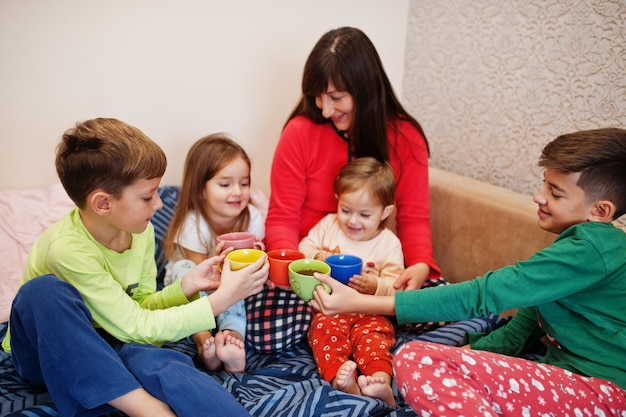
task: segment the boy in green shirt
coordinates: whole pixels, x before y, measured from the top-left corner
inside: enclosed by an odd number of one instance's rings
[[[10,319],[10,333],[3,342],[3,349],[11,351],[17,372],[32,385],[47,388],[60,413],[65,416],[98,416],[116,408],[131,416],[194,416],[249,415],[230,393],[209,375],[195,368],[190,358],[181,353],[157,346],[215,326],[215,316],[234,303],[261,290],[267,278],[268,265],[264,257],[249,267],[233,273],[223,256],[209,258],[181,279],[160,291],[156,291],[155,243],[151,217],[162,205],[157,191],[166,167],[166,158],[161,148],[137,129],[118,120],[99,118],[78,124],[64,134],[56,153],[56,169],[64,188],[77,207],[43,233],[29,253],[21,285],[13,304]],[[214,291],[207,297],[198,297],[198,291]],[[224,265],[221,274],[217,267],[222,261]]]
[[[325,313],[352,312],[396,315],[399,323],[414,322],[459,320],[490,313],[499,313],[514,307],[521,308],[508,324],[486,335],[471,335],[466,349],[421,342],[406,343],[394,356],[394,369],[400,391],[412,408],[429,415],[464,413],[468,415],[582,415],[624,415],[626,411],[626,311],[623,307],[626,296],[626,233],[611,223],[626,212],[626,129],[608,128],[562,135],[544,147],[539,163],[544,169],[544,184],[534,197],[540,227],[559,235],[553,243],[526,260],[463,283],[420,290],[399,292],[393,297],[374,297],[360,294],[323,276],[319,279],[330,285],[333,292],[330,296],[318,287],[312,305]],[[540,363],[515,357],[545,336],[547,351]]]

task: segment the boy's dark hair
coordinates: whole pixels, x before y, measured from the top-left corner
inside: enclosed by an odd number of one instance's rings
[[[567,174],[581,172],[577,185],[585,192],[587,202],[602,200],[610,200],[616,207],[615,219],[626,213],[626,130],[615,128],[604,128],[594,130],[582,131],[561,135],[545,146],[539,160],[539,166],[556,170]]]
[[[116,119],[108,118],[97,118],[80,123],[65,132],[57,148],[55,164],[58,176],[68,195],[79,208],[84,208],[88,195],[96,189],[101,189],[118,199],[125,188],[140,179],[150,179],[162,177],[166,168],[166,156],[161,148],[138,129]]]

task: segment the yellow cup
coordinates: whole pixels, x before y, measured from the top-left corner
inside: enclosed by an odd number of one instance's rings
[[[255,262],[265,254],[262,250],[254,249],[238,249],[232,251],[226,255],[230,263],[231,270],[235,271],[243,268]]]

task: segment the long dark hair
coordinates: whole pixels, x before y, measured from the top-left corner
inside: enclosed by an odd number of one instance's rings
[[[348,92],[354,100],[354,117],[347,135],[354,150],[353,157],[371,156],[382,162],[389,162],[389,145],[387,137],[388,123],[401,119],[407,120],[415,126],[422,136],[428,150],[428,143],[422,128],[415,118],[406,111],[397,98],[386,74],[379,56],[371,40],[359,29],[348,27],[342,27],[328,32],[321,37],[312,50],[305,64],[302,81],[302,97],[290,116],[288,120],[302,114],[319,124],[331,122],[322,116],[322,111],[315,105],[315,97],[327,90],[329,79],[338,90]]]

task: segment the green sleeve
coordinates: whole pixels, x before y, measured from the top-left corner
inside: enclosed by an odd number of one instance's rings
[[[538,252],[526,261],[519,262],[488,273],[472,280],[450,285],[396,293],[396,315],[400,323],[461,320],[491,314],[498,314],[513,308],[523,308],[553,302],[584,291],[603,279],[605,268],[602,257],[586,239],[559,239],[543,250]],[[568,277],[567,281],[562,280],[564,276]]]
[[[131,250],[119,255],[110,253],[106,254],[94,243],[86,243],[80,239],[65,237],[54,242],[48,247],[47,260],[48,270],[73,285],[80,293],[92,314],[94,322],[120,341],[146,343],[158,345],[171,341],[175,341],[202,330],[215,328],[215,318],[207,297],[188,303],[180,288],[175,287],[162,294],[144,294],[138,299],[132,296],[133,291],[143,291],[152,285],[145,282],[151,278],[142,275],[143,259],[134,257]],[[176,307],[154,309],[154,304],[147,308],[143,307],[143,304],[160,303],[164,306],[179,303]],[[142,276],[141,281],[137,280],[136,276]],[[130,286],[125,282],[135,283]]]
[[[509,323],[487,334],[481,333],[469,333],[467,341],[473,349],[489,351],[513,356],[517,356],[526,350],[541,338],[545,334],[541,329],[538,324],[536,308],[530,307],[518,311]]]

